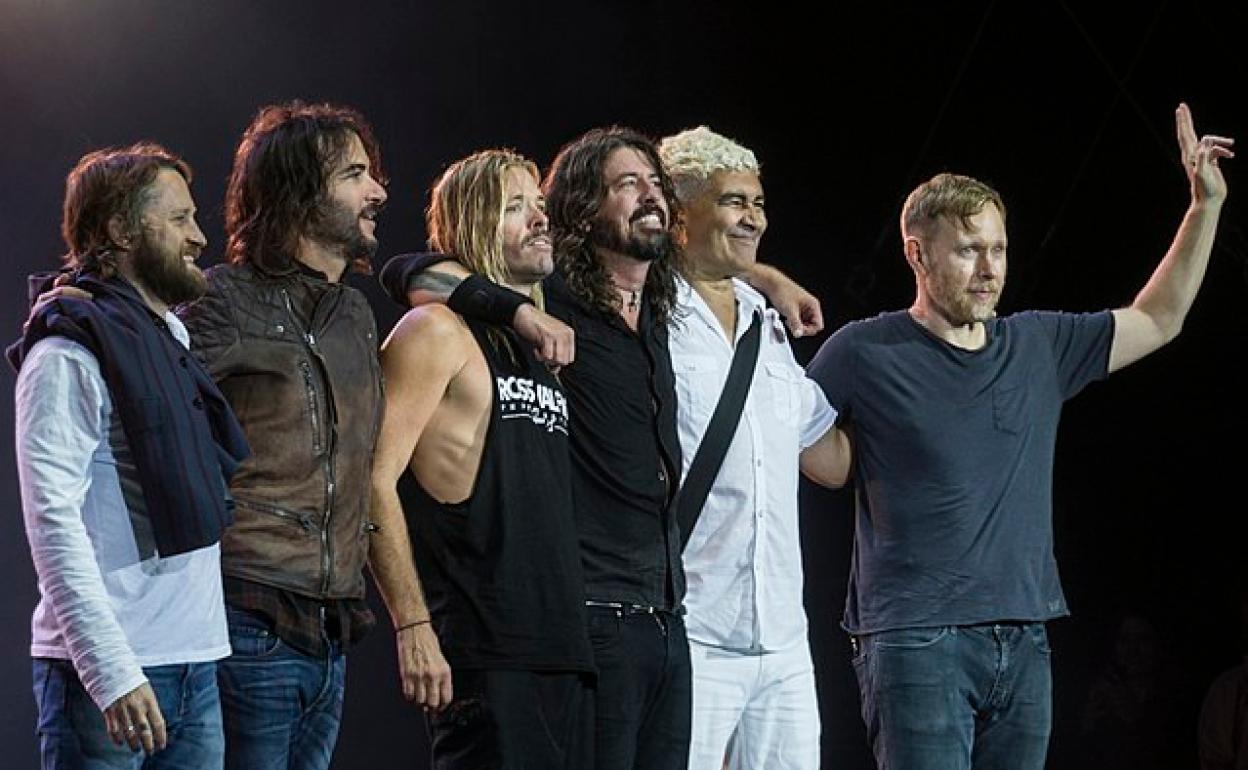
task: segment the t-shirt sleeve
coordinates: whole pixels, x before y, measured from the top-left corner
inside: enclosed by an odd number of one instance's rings
[[[1091,382],[1105,378],[1108,374],[1108,365],[1114,330],[1113,315],[1109,310],[1092,313],[1035,312],[1026,314],[1041,325],[1048,337],[1053,354],[1059,386],[1063,399],[1070,399]]]
[[[808,365],[806,371],[808,377],[818,384],[831,407],[838,415],[837,422],[852,418],[853,370],[852,326],[841,328],[825,342]]]

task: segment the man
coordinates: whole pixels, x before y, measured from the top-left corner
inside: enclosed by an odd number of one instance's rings
[[[998,319],[994,312],[1006,277],[1005,207],[996,191],[968,177],[942,173],[911,193],[901,215],[905,255],[916,279],[916,298],[910,309],[847,325],[826,342],[808,369],[854,432],[857,504],[854,560],[843,622],[854,642],[863,713],[878,763],[884,768],[1042,768],[1051,720],[1051,681],[1045,621],[1067,614],[1052,552],[1051,473],[1060,405],[1087,385],[1144,357],[1177,336],[1205,272],[1226,189],[1217,161],[1231,156],[1229,139],[1207,136],[1197,141],[1188,107],[1180,105],[1176,114],[1179,143],[1193,199],[1169,251],[1130,307],[1093,314],[1023,313]]]
[[[94,294],[94,300],[65,296],[41,303],[9,358],[20,371],[16,389],[17,456],[25,523],[42,596],[32,619],[32,653],[43,768],[221,768],[223,740],[215,661],[229,654],[219,566],[219,537],[231,518],[224,484],[247,450],[242,432],[212,381],[187,352],[188,333],[168,307],[201,295],[205,280],[194,263],[207,242],[195,221],[188,164],[156,144],[144,143],[86,154],[67,177],[62,229],[74,287]]]
[[[764,297],[739,278],[754,264],[767,224],[759,166],[753,152],[703,126],[665,138],[658,147],[663,164],[673,180],[681,208],[678,230],[683,246],[677,285],[677,312],[670,323],[670,350],[678,394],[678,420],[686,478],[719,400],[737,347],[757,314],[761,323],[760,346],[744,408],[682,556],[688,581],[687,618],[693,675],[693,712],[690,769],[720,770],[727,754],[729,768],[818,769],[820,762],[820,722],[802,593],[803,577],[797,502],[799,466],[815,479],[837,486],[845,483],[849,454],[844,434],[832,427],[837,413],[796,362],[777,311],[766,306]]]
[[[429,707],[434,765],[439,768],[532,767],[580,769],[592,767],[592,657],[585,631],[584,592],[570,485],[567,402],[559,382],[509,328],[464,318],[438,303],[408,311],[383,346],[381,360],[387,386],[386,408],[373,476],[374,516],[379,526],[400,528],[404,518],[395,485],[407,467],[434,502],[417,516],[417,540],[428,608],[419,590],[385,598],[394,617],[417,617],[413,631],[425,660],[449,660],[454,681],[438,680],[434,692],[411,693]],[[510,150],[485,150],[452,164],[433,188],[426,224],[431,248],[453,255],[476,274],[540,301],[539,282],[553,270],[552,247],[536,166]]]
[[[334,105],[293,103],[263,107],[243,135],[236,153],[224,205],[228,263],[208,270],[208,291],[202,299],[180,310],[204,362],[239,416],[255,453],[236,474],[231,489],[237,504],[237,520],[222,542],[222,566],[233,656],[221,663],[220,681],[229,768],[327,768],[338,733],[343,702],[346,649],[357,642],[374,623],[365,601],[363,568],[372,548],[385,555],[400,552],[388,542],[406,535],[392,528],[379,530],[368,521],[372,454],[383,407],[374,317],[362,293],[341,283],[348,270],[365,268],[376,247],[376,218],[386,200],[376,143],[366,122],[356,111]],[[403,564],[381,556],[370,561],[376,578],[394,593],[409,585]]]
[[[589,634],[598,675],[595,711],[595,768],[683,768],[687,766],[691,693],[687,645],[681,616],[684,580],[674,508],[681,450],[676,431],[674,380],[667,348],[667,321],[674,307],[675,290],[671,231],[674,192],[651,140],[628,128],[593,129],[562,148],[543,182],[558,270],[542,284],[549,312],[572,327],[576,341],[575,362],[560,372],[571,414],[572,484],[585,578]],[[381,277],[392,297],[407,305],[441,300],[468,316],[510,306],[501,289],[467,273],[460,265],[444,263],[421,273],[433,260],[403,256],[390,261]],[[759,271],[757,279],[790,308],[793,328],[816,331],[822,326],[816,302],[777,272]]]

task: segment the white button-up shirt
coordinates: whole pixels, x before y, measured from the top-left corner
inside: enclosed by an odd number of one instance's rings
[[[802,589],[803,581],[797,502],[800,451],[819,439],[834,423],[837,415],[820,389],[796,363],[779,313],[767,307],[762,296],[742,281],[733,280],[737,304],[736,339],[748,330],[756,309],[763,313],[759,357],[740,422],[683,555],[689,590],[686,596],[688,637],[693,641],[726,649],[757,652],[782,650],[805,641],[807,628]],[[735,350],[708,305],[685,280],[677,278],[677,310],[670,326],[670,348],[678,395],[678,427],[683,457],[682,480],[688,470],[720,397]]]

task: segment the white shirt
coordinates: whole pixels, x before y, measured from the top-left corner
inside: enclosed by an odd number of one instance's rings
[[[82,346],[63,337],[51,336],[36,343],[23,363],[16,385],[16,452],[26,530],[42,596],[32,616],[31,656],[70,659],[89,694],[101,710],[147,680],[140,667],[217,660],[230,654],[221,583],[219,544],[165,558],[156,553],[145,505],[123,431],[95,357]],[[185,327],[172,313],[165,314],[166,324],[184,346],[190,343]]]
[[[774,309],[766,308],[763,297],[742,281],[733,280],[737,304],[737,340],[746,332],[756,309],[764,313],[758,362],[738,427],[683,555],[688,587],[686,600],[688,637],[696,642],[734,650],[757,652],[782,650],[806,640],[806,626],[802,592],[803,579],[797,506],[800,451],[818,440],[834,423],[837,415],[816,383],[806,377],[793,355],[782,320]],[[670,350],[678,393],[677,421],[683,456],[682,480],[688,470],[723,389],[734,351],[709,306],[684,279],[677,278],[677,311],[670,325]]]

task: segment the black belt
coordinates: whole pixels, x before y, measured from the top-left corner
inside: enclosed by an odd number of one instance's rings
[[[590,600],[586,600],[585,605],[591,608],[602,608],[614,610],[624,615],[640,615],[645,614],[652,615],[671,611],[652,606],[621,602],[613,602]]]

